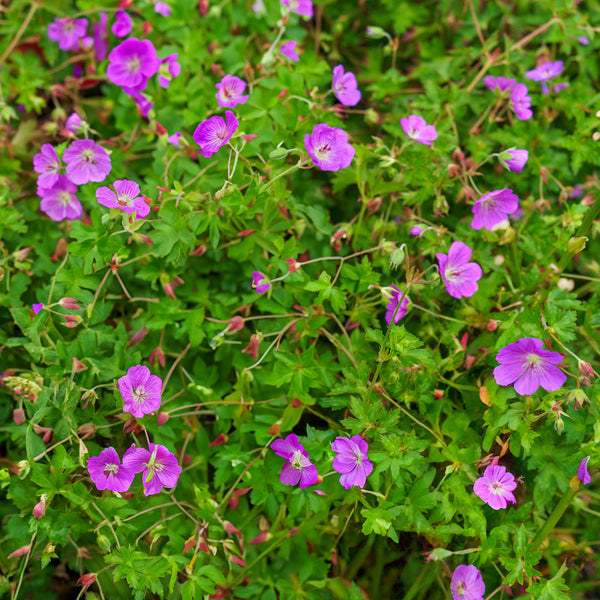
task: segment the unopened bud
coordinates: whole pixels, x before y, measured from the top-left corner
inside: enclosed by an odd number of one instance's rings
[[[590,378],[594,377],[594,371],[592,365],[588,362],[580,360],[579,360],[578,364],[578,368],[581,374]]]
[[[47,498],[47,494],[42,494],[38,503],[34,507],[32,513],[34,517],[38,520],[42,518],[45,515]]]
[[[169,419],[169,414],[165,411],[160,411],[157,417],[157,425],[160,426],[167,422]]]
[[[387,32],[383,28],[376,26],[368,26],[366,29],[366,34],[368,38],[375,39],[381,39],[388,36]]]
[[[227,327],[227,331],[234,333],[241,330],[244,326],[244,321],[242,317],[238,315],[232,317]]]
[[[372,108],[370,107],[365,110],[364,116],[364,120],[367,125],[374,125],[378,124],[380,120],[380,115]]]
[[[268,531],[263,531],[256,536],[251,540],[247,543],[250,545],[257,545],[265,542],[270,540],[273,537],[271,533],[267,530]]]
[[[458,177],[460,174],[461,170],[460,166],[454,163],[452,163],[448,165],[447,170],[449,177],[454,178]]]
[[[390,258],[390,266],[394,269],[401,265],[405,257],[405,253],[403,248],[397,248],[391,253]]]
[[[22,425],[25,420],[25,413],[23,409],[22,408],[18,408],[13,410],[13,419],[16,425]]]
[[[282,160],[287,157],[289,153],[288,150],[282,147],[278,147],[270,152],[269,157],[270,159],[275,160]]]
[[[99,547],[106,552],[109,552],[111,548],[111,544],[110,539],[106,536],[100,533],[97,537],[97,542]]]
[[[86,587],[92,584],[96,581],[97,577],[97,573],[86,573],[78,579],[78,584]]]
[[[433,393],[433,395],[435,400],[439,400],[443,398],[444,394],[443,390],[437,389],[435,389]]]
[[[79,300],[74,298],[68,297],[64,297],[59,300],[58,303],[61,307],[70,310],[83,310],[78,304]]]
[[[569,291],[569,292],[574,290],[575,285],[575,280],[562,277],[557,281],[557,287],[562,290]]]

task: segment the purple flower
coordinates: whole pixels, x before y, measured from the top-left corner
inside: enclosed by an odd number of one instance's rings
[[[98,188],[96,192],[97,201],[102,205],[109,208],[117,208],[128,214],[136,213],[136,220],[143,218],[150,212],[150,207],[146,203],[143,196],[140,196],[140,189],[138,184],[132,181],[123,179],[115,181],[113,185],[114,191],[105,186]]]
[[[249,96],[247,95],[243,95],[247,84],[240,77],[229,75],[225,75],[221,81],[215,86],[217,90],[216,96],[219,106],[228,108],[232,108],[239,104],[245,104]]]
[[[35,155],[33,159],[34,171],[40,174],[37,181],[38,186],[45,188],[50,188],[58,181],[60,166],[60,160],[54,148],[51,144],[43,144],[40,153]]]
[[[149,443],[149,450],[141,449],[134,449],[131,456],[127,461],[127,466],[135,473],[143,472],[144,495],[147,496],[160,493],[163,487],[171,488],[175,487],[182,470],[177,461],[177,457],[164,446],[157,444]]]
[[[67,166],[66,173],[70,181],[78,185],[85,184],[89,182],[102,182],[111,171],[111,160],[106,150],[91,140],[87,139],[74,141],[70,147],[66,149],[63,155],[63,159]]]
[[[159,84],[166,89],[169,87],[171,80],[179,76],[181,70],[181,66],[177,61],[178,55],[176,52],[161,59],[158,75]]]
[[[414,236],[420,236],[429,228],[423,225],[417,225],[412,227],[409,233]]]
[[[496,77],[489,75],[485,77],[484,76],[483,81],[484,85],[489,89],[497,92],[501,96],[505,96],[507,92],[511,90],[516,83],[516,79],[510,79],[502,76]]]
[[[576,185],[572,187],[569,195],[571,199],[579,198],[580,197],[584,195],[584,191],[583,187],[579,185]]]
[[[312,159],[314,164],[324,171],[337,171],[348,167],[351,163],[355,153],[355,148],[348,143],[348,137],[345,131],[339,128],[331,127],[325,124],[318,124],[314,126],[312,135],[306,134],[304,140],[307,153]]]
[[[118,10],[115,15],[115,19],[116,19],[111,28],[112,33],[119,38],[123,38],[127,36],[131,31],[133,23],[131,17],[123,10]]]
[[[558,61],[554,62],[548,61],[530,71],[526,72],[525,76],[533,81],[544,82],[561,74],[564,68],[563,61]]]
[[[130,487],[135,476],[135,472],[131,467],[129,463],[136,451],[133,446],[125,452],[122,465],[116,450],[112,447],[103,450],[98,457],[90,457],[87,466],[90,477],[95,484],[98,490],[108,489],[114,492],[126,492]]]
[[[460,565],[455,570],[452,577],[451,586],[451,591],[453,600],[483,600],[483,596],[485,592],[485,585],[480,572],[475,566],[469,565]]]
[[[102,61],[107,56],[108,50],[108,31],[107,26],[108,18],[105,12],[101,13],[99,22],[94,25],[93,32],[94,49],[96,61]]]
[[[258,271],[253,271],[252,276],[253,279],[252,286],[256,289],[257,293],[261,294],[268,290],[271,286],[271,284],[267,278]]]
[[[514,476],[508,472],[504,466],[492,465],[487,467],[482,477],[476,480],[473,491],[477,496],[495,510],[507,507],[507,503],[517,503],[512,491],[517,487]]]
[[[577,37],[577,41],[582,45],[586,46],[589,45],[590,41],[587,37],[583,36],[579,36],[581,37]]]
[[[407,314],[407,307],[409,303],[409,299],[407,295],[403,293],[397,286],[391,285],[388,292],[387,297],[389,297],[389,301],[386,307],[385,319],[388,326],[391,325],[392,319],[393,317],[395,325]],[[399,308],[397,309],[401,297],[402,301]]]
[[[77,134],[81,132],[83,128],[82,125],[83,121],[76,112],[73,112],[67,119],[65,123],[65,128],[72,133]]]
[[[544,350],[542,340],[535,338],[522,338],[506,346],[499,351],[496,360],[501,364],[494,369],[494,377],[497,384],[503,386],[514,384],[514,389],[518,394],[527,395],[535,393],[540,386],[545,390],[550,392],[559,390],[568,378],[556,365],[562,364],[563,358],[560,353]]]
[[[562,82],[557,84],[556,84],[553,89],[553,90],[555,93],[559,93],[563,90],[568,88],[569,87],[569,83],[567,82]]]
[[[290,12],[294,13],[311,18],[313,17],[313,5],[312,0],[281,0],[282,3],[289,8]]]
[[[495,225],[507,219],[507,216],[515,211],[518,207],[519,198],[509,189],[502,189],[490,192],[477,200],[472,208],[474,215],[471,225],[473,229],[480,230],[482,227],[491,232]]]
[[[53,221],[61,221],[65,219],[72,220],[79,219],[83,213],[83,209],[81,204],[75,195],[77,191],[77,186],[72,183],[66,175],[59,175],[55,184],[51,188],[38,187],[37,193],[41,198],[40,209],[50,217]]]
[[[333,461],[333,469],[341,474],[340,481],[341,485],[349,490],[352,486],[364,487],[367,476],[373,471],[373,464],[369,461],[367,456],[368,448],[367,442],[359,435],[355,435],[351,439],[339,437],[332,443],[332,450],[338,454]]]
[[[498,158],[501,164],[507,169],[512,172],[522,172],[525,165],[528,159],[529,151],[522,149],[509,149],[499,154]]]
[[[281,457],[287,461],[283,467],[280,474],[280,480],[283,484],[293,486],[299,483],[302,490],[317,483],[318,475],[316,467],[310,461],[309,456],[295,434],[289,434],[285,440],[281,439],[275,441],[271,444],[271,448]]]
[[[130,412],[135,418],[140,418],[144,415],[154,412],[160,407],[162,382],[161,378],[156,375],[151,375],[149,368],[141,365],[136,365],[128,369],[127,374],[118,380],[118,384],[120,392],[124,400],[124,412]]]
[[[471,257],[472,251],[466,244],[456,241],[451,244],[448,254],[436,253],[436,257],[439,264],[439,269],[447,291],[453,298],[469,297],[473,295],[478,289],[477,281],[482,277],[482,270],[479,264],[474,262],[469,262]]]
[[[226,120],[219,116],[213,116],[200,123],[193,134],[193,139],[200,147],[200,152],[205,158],[209,158],[225,144],[227,143],[233,134],[237,130],[239,123],[233,112],[228,110],[225,114]]]
[[[519,83],[512,88],[510,103],[518,120],[527,120],[533,117],[533,113],[530,108],[531,104],[531,99],[528,95],[527,87],[523,84]]]
[[[34,303],[32,306],[33,311],[36,316],[44,307],[44,304],[42,303]]]
[[[355,75],[351,72],[344,73],[344,66],[340,64],[333,68],[333,79],[332,84],[335,96],[343,106],[355,106],[361,99],[361,94],[358,88]]]
[[[427,125],[425,120],[423,118],[416,115],[410,115],[409,117],[400,119],[400,122],[405,134],[415,141],[427,145],[431,145],[431,142],[437,139],[437,131],[433,125]]]
[[[60,50],[77,50],[80,39],[86,36],[88,22],[85,18],[75,19],[68,17],[64,18],[55,18],[54,22],[49,25],[47,31],[48,38],[52,41],[58,42]]]
[[[284,44],[280,47],[280,52],[289,59],[294,62],[299,62],[300,58],[296,51],[297,43],[296,41],[291,41]]]
[[[140,40],[136,38],[129,38],[113,49],[109,55],[109,64],[107,70],[107,77],[113,83],[122,87],[131,88],[136,91],[141,91],[146,88],[148,79],[158,71],[160,64],[160,60],[152,43],[148,40]]]
[[[180,139],[182,134],[180,132],[176,132],[167,138],[167,142],[177,147],[181,147],[180,144]]]
[[[587,465],[589,460],[590,460],[590,456],[586,456],[581,462],[578,468],[577,477],[579,478],[583,485],[589,484],[591,481],[591,477],[588,471]]]
[[[171,13],[171,8],[167,3],[160,1],[155,3],[154,8],[155,12],[162,15],[162,16],[169,17]]]

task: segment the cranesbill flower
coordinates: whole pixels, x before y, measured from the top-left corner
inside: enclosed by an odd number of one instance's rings
[[[88,22],[86,18],[76,19],[68,17],[63,18],[55,18],[53,23],[49,24],[47,31],[48,38],[52,41],[58,42],[60,49],[65,51],[78,49],[79,40],[86,36]]]
[[[454,600],[482,600],[485,593],[485,585],[480,572],[474,565],[460,565],[455,570],[452,577],[451,586],[451,592]]]
[[[284,44],[280,47],[280,52],[289,59],[294,62],[299,62],[300,58],[296,51],[297,43],[296,41],[291,41]]]
[[[158,75],[159,84],[166,89],[169,87],[171,80],[179,76],[181,69],[181,65],[177,62],[178,56],[176,52],[161,59]]]
[[[316,483],[318,478],[317,468],[310,461],[309,456],[295,434],[289,434],[285,440],[282,439],[276,440],[271,444],[271,448],[281,457],[285,459],[286,463],[283,467],[280,474],[280,481],[286,485],[294,486],[299,483],[301,490]]]
[[[498,155],[499,162],[507,169],[512,172],[522,172],[525,165],[528,159],[529,151],[522,149],[510,149],[503,152]]]
[[[491,231],[495,225],[505,220],[509,214],[513,213],[518,207],[519,198],[509,189],[502,189],[489,192],[477,200],[472,208],[474,215],[471,227],[479,231],[482,227],[489,231]]]
[[[335,96],[339,101],[342,104],[346,106],[355,106],[361,99],[361,93],[358,89],[358,85],[355,75],[351,72],[344,73],[344,66],[340,64],[333,68],[333,79],[332,84]]]
[[[411,228],[411,229],[409,233],[414,236],[420,236],[429,228],[423,225],[416,225]]]
[[[157,444],[149,443],[149,450],[134,447],[126,463],[124,457],[124,464],[135,473],[142,472],[144,491],[145,496],[156,494],[161,492],[163,487],[171,488],[175,487],[182,470],[177,461],[177,457],[164,446]]]
[[[486,87],[491,90],[497,92],[501,96],[505,96],[513,87],[516,83],[516,79],[510,79],[502,76],[496,77],[490,75],[483,78],[483,82]]]
[[[436,257],[439,264],[439,269],[447,291],[453,298],[469,297],[473,295],[478,289],[477,281],[482,277],[482,270],[479,264],[474,262],[469,262],[472,252],[471,248],[462,242],[456,241],[451,244],[448,254],[436,253]]]
[[[257,293],[261,294],[268,290],[272,285],[266,277],[257,271],[253,271],[252,276],[253,280],[251,285],[256,289]]]
[[[312,0],[281,0],[282,3],[289,8],[290,12],[294,13],[311,18],[313,17],[313,5]]]
[[[122,38],[126,37],[131,31],[133,25],[132,20],[128,13],[123,10],[118,10],[115,14],[115,21],[111,28],[112,33],[117,37]]]
[[[591,477],[588,471],[587,465],[590,459],[590,456],[586,456],[581,462],[578,468],[577,477],[579,478],[583,485],[589,484],[591,481]]]
[[[162,15],[162,16],[169,17],[171,13],[171,7],[166,3],[161,1],[154,3],[154,8],[155,12]]]
[[[474,487],[474,493],[492,508],[496,510],[507,507],[508,503],[517,503],[512,491],[517,487],[514,476],[507,471],[505,467],[496,465],[492,465],[487,467],[482,477],[476,480]]]
[[[130,487],[135,476],[135,472],[127,463],[132,455],[133,447],[126,451],[122,464],[119,456],[114,448],[110,447],[103,450],[98,457],[90,457],[87,466],[89,474],[99,491],[100,490],[108,489],[114,492],[126,492]]]
[[[111,159],[105,149],[91,140],[87,139],[74,141],[70,147],[66,149],[63,155],[63,159],[67,166],[66,173],[70,181],[78,185],[82,185],[91,182],[102,182],[111,171]]]
[[[160,407],[161,399],[162,379],[156,375],[151,375],[149,368],[141,365],[136,365],[128,369],[127,374],[119,379],[118,384],[120,392],[124,400],[124,412],[130,412],[135,418],[140,418],[147,414],[154,412]]]
[[[193,134],[193,139],[200,147],[200,152],[205,158],[209,158],[225,144],[227,143],[233,134],[238,129],[239,123],[233,112],[228,110],[225,114],[225,119],[219,116],[213,116],[200,123]]]
[[[332,443],[332,450],[338,454],[333,461],[333,469],[341,474],[340,481],[341,485],[347,489],[356,486],[363,488],[366,482],[366,478],[373,471],[373,464],[369,461],[367,456],[368,448],[367,442],[359,435],[355,435],[351,439],[339,437]]]
[[[40,153],[36,154],[33,159],[34,171],[40,174],[37,181],[38,185],[43,188],[50,188],[58,181],[60,166],[60,160],[54,148],[51,144],[43,144]]]
[[[117,208],[128,214],[136,213],[136,220],[143,218],[150,212],[150,207],[146,203],[143,196],[140,196],[140,188],[138,184],[129,180],[124,179],[122,180],[116,180],[113,185],[114,191],[105,186],[99,188],[96,192],[97,201],[102,205],[109,208]]]
[[[525,76],[533,81],[544,82],[561,74],[564,68],[563,61],[555,61],[557,62],[548,61],[532,70],[526,72]]]
[[[312,134],[306,134],[304,140],[307,153],[312,159],[314,164],[324,171],[337,171],[348,167],[351,163],[355,153],[355,148],[348,143],[348,137],[345,131],[339,128],[331,127],[325,124],[318,124],[314,126]]]
[[[423,118],[416,115],[410,115],[409,117],[400,119],[400,123],[406,135],[415,141],[427,145],[431,145],[432,141],[436,140],[438,136],[435,127],[432,125],[427,125],[425,120]]]
[[[397,286],[391,285],[387,288],[388,292],[386,295],[389,299],[386,309],[385,319],[388,326],[391,324],[393,318],[395,324],[399,322],[406,314],[409,301],[408,295],[404,294]],[[399,307],[398,307],[401,297],[402,299]]]
[[[216,96],[219,106],[228,108],[232,108],[239,104],[244,104],[247,100],[249,96],[247,95],[243,95],[247,84],[239,77],[231,75],[225,75],[221,81],[215,86],[217,90]]]
[[[99,22],[94,25],[93,32],[94,53],[97,61],[102,61],[108,55],[108,31],[107,27],[108,17],[105,12],[101,13]]]
[[[54,221],[61,221],[65,219],[72,220],[79,219],[83,213],[83,209],[81,204],[75,195],[77,191],[77,186],[72,183],[66,175],[59,175],[55,184],[49,188],[38,187],[37,193],[41,198],[40,209]]]
[[[152,43],[148,40],[140,40],[136,38],[129,38],[114,48],[109,55],[109,63],[106,74],[109,80],[116,85],[140,91],[146,88],[148,79],[158,71],[160,64],[160,60]]]
[[[540,386],[545,390],[550,392],[559,390],[568,378],[556,365],[562,364],[563,358],[560,353],[544,350],[542,340],[535,338],[521,338],[517,342],[509,344],[499,351],[496,360],[501,364],[494,369],[494,377],[497,384],[503,386],[514,384],[514,389],[518,394],[527,395],[535,393]]]
[[[527,120],[533,117],[533,113],[530,108],[531,104],[531,99],[528,95],[528,90],[525,84],[519,83],[512,88],[510,101],[512,109],[513,109],[518,120]]]

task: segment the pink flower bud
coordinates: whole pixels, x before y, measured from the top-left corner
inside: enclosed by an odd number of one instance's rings
[[[23,409],[21,408],[17,408],[19,409],[14,409],[13,414],[13,419],[16,425],[22,425],[25,420],[25,413]]]
[[[594,377],[594,372],[593,368],[591,364],[585,361],[579,360],[578,364],[578,368],[581,374],[590,378]]]
[[[228,438],[226,434],[225,433],[221,433],[207,446],[210,447],[208,448],[222,445],[226,443]]]
[[[78,579],[78,584],[86,587],[92,584],[96,581],[97,577],[97,573],[86,573]]]
[[[233,333],[241,330],[244,326],[244,322],[243,318],[238,315],[235,315],[230,321],[228,325],[227,330]]]
[[[443,390],[437,389],[433,391],[434,398],[435,400],[439,400],[443,398],[444,394]]]
[[[42,436],[42,440],[47,444],[50,440],[52,436],[53,430],[50,428],[43,427],[39,425],[35,424],[33,428],[35,433]]]
[[[138,331],[132,336],[128,342],[128,347],[130,347],[138,343],[143,340],[148,333],[148,329],[144,327]]]
[[[92,423],[88,423],[79,427],[77,431],[82,437],[82,439],[85,439],[89,437],[95,433],[97,429],[96,425]]]
[[[42,518],[45,515],[47,495],[42,493],[40,500],[34,507],[32,513],[34,517],[38,520]]]
[[[164,368],[165,367],[166,359],[165,354],[161,347],[156,347],[151,353],[149,358],[149,362],[154,365],[155,365],[157,361],[159,365]]]
[[[14,558],[27,554],[31,551],[31,544],[29,544],[18,549],[8,555],[8,558]]]
[[[190,253],[191,256],[202,256],[206,251],[206,247],[205,245],[201,245]]]
[[[230,558],[232,562],[244,568],[247,566],[244,560],[239,557],[235,556],[236,555],[231,555]]]
[[[68,297],[63,297],[57,302],[61,307],[70,310],[83,310],[78,304],[79,300],[74,298]]]
[[[228,521],[224,521],[223,526],[228,535],[234,534],[240,537],[242,537],[242,533],[231,523]]]
[[[256,334],[256,333],[251,336],[250,341],[247,347],[242,350],[242,353],[248,354],[252,356],[253,360],[257,359],[259,348],[260,342],[262,338],[262,334]]]
[[[263,531],[256,536],[251,540],[247,543],[250,545],[257,545],[265,542],[270,540],[273,537],[271,533],[267,530],[268,531]]]
[[[81,372],[87,370],[88,368],[85,364],[80,361],[75,357],[73,357],[72,362],[72,369],[74,373]]]
[[[79,315],[62,315],[66,322],[60,323],[64,326],[71,328],[77,327],[83,320]]]
[[[157,419],[157,425],[160,426],[167,422],[169,419],[169,415],[166,411],[162,411],[158,414]]]
[[[289,267],[288,272],[293,272],[300,268],[301,264],[295,260],[294,259],[289,258],[284,260],[289,264]]]
[[[65,255],[68,243],[65,238],[60,238],[57,243],[54,253],[49,257],[54,263],[60,259]]]

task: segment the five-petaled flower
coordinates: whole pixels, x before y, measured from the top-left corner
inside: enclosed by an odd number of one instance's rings
[[[244,95],[247,83],[238,77],[231,75],[225,75],[219,83],[215,86],[217,90],[216,96],[219,107],[232,108],[239,104],[244,104],[248,99],[249,95]]]
[[[540,65],[534,69],[526,72],[525,76],[529,79],[539,82],[544,82],[561,74],[564,68],[563,61],[557,61],[555,62],[549,61]]]
[[[356,435],[351,438],[347,438],[337,437],[331,446],[333,451],[338,453],[333,462],[333,469],[341,474],[340,481],[341,485],[349,490],[352,486],[364,487],[367,476],[373,471],[373,465],[367,458],[368,446],[367,442],[360,435]]]
[[[111,160],[109,155],[104,148],[89,139],[75,140],[70,147],[66,149],[63,155],[63,159],[67,166],[66,171],[67,176],[72,183],[79,185],[85,184],[89,182],[102,182],[111,171]]]
[[[43,144],[40,153],[36,154],[33,159],[34,171],[39,174],[37,182],[38,186],[45,188],[50,188],[58,181],[60,166],[60,160],[54,148],[51,144]]]
[[[239,123],[232,111],[227,110],[225,114],[225,119],[219,116],[213,116],[200,123],[193,134],[193,138],[200,148],[200,152],[205,158],[209,158],[228,142],[231,137],[238,127]]]
[[[182,470],[178,463],[176,456],[163,445],[150,443],[149,450],[138,448],[132,450],[127,462],[127,467],[131,469],[134,473],[142,472],[144,491],[145,496],[153,495],[161,492],[163,487],[171,488],[175,487]]]
[[[427,125],[425,119],[416,115],[411,115],[407,118],[401,118],[400,123],[406,135],[413,140],[426,145],[430,145],[438,137],[436,129],[433,125]]]
[[[56,17],[53,23],[49,24],[47,31],[48,38],[52,41],[58,42],[60,50],[77,50],[80,39],[86,36],[88,22],[86,18],[74,19],[69,17],[61,18]]]
[[[40,209],[50,217],[53,221],[72,220],[79,219],[83,213],[83,209],[81,204],[76,196],[77,186],[65,175],[59,175],[55,184],[49,188],[38,186],[37,193],[41,198]]]
[[[489,89],[496,92],[499,96],[506,96],[516,83],[516,79],[510,79],[502,76],[496,77],[489,75],[485,77],[484,76],[483,81],[484,85]]]
[[[385,297],[389,299],[386,309],[385,319],[388,326],[390,325],[393,319],[395,324],[405,316],[407,312],[407,308],[410,302],[407,294],[404,294],[401,289],[394,285],[390,285],[386,290]],[[400,307],[398,305],[400,301]]]
[[[448,254],[436,253],[436,257],[439,264],[439,270],[447,291],[453,298],[469,297],[473,295],[478,289],[477,281],[482,277],[482,270],[479,264],[474,262],[469,262],[472,252],[471,248],[462,242],[454,241],[450,247]]]
[[[129,180],[124,179],[122,180],[116,180],[113,185],[114,191],[105,186],[99,188],[96,192],[97,201],[102,205],[109,208],[117,208],[128,214],[136,213],[136,220],[147,216],[150,211],[150,207],[146,203],[143,196],[140,196],[140,188],[138,184]]]
[[[115,492],[126,492],[131,485],[135,476],[135,472],[129,463],[136,451],[133,446],[125,452],[122,465],[118,454],[114,448],[110,447],[102,451],[98,457],[93,457],[89,458],[87,467],[90,476],[96,487],[100,490],[108,489]]]
[[[451,591],[453,600],[483,600],[483,596],[485,592],[485,585],[480,572],[474,565],[460,565],[455,570],[452,577],[451,586]]]
[[[315,484],[318,479],[318,475],[316,467],[310,461],[309,456],[295,434],[289,434],[286,439],[275,440],[270,446],[278,455],[286,460],[280,474],[280,481],[286,485],[293,486],[299,484],[302,489]]]
[[[587,466],[591,456],[586,456],[580,463],[578,469],[577,476],[583,485],[589,484],[591,481],[591,477],[588,471]]]
[[[563,358],[560,353],[544,350],[542,340],[535,338],[521,338],[517,342],[509,344],[500,350],[496,358],[500,365],[495,368],[493,374],[497,384],[503,386],[514,384],[514,389],[518,394],[527,395],[535,393],[540,386],[545,390],[550,392],[559,390],[565,382],[567,378],[557,365],[562,364]]]
[[[507,219],[508,216],[517,210],[519,201],[518,197],[513,193],[511,189],[502,189],[489,192],[477,200],[472,208],[474,215],[471,225],[473,229],[479,230],[483,228],[489,231],[493,230],[494,226]]]
[[[354,147],[348,143],[348,136],[345,131],[339,128],[331,127],[326,124],[318,124],[314,126],[312,134],[306,134],[304,140],[307,153],[312,159],[314,164],[324,171],[337,171],[348,167],[352,162],[355,152]]]
[[[152,43],[148,40],[140,40],[136,38],[129,38],[114,48],[109,55],[109,63],[106,73],[109,80],[116,85],[139,92],[146,88],[148,79],[154,75],[158,70],[161,62]]]
[[[517,503],[512,491],[516,489],[517,484],[513,475],[507,471],[505,467],[496,465],[490,465],[485,470],[483,476],[476,480],[473,491],[477,496],[495,510],[503,509],[507,507],[508,503]]]
[[[269,280],[261,273],[257,271],[253,271],[252,276],[253,281],[252,282],[252,287],[256,289],[257,293],[261,294],[268,290],[272,285]]]
[[[344,72],[344,67],[340,64],[333,68],[333,79],[332,83],[334,94],[341,104],[348,106],[355,106],[361,99],[361,93],[358,89],[358,85],[355,75],[351,72]]]
[[[120,392],[124,400],[124,411],[129,412],[135,417],[139,418],[146,414],[152,413],[160,407],[161,399],[162,379],[156,375],[151,375],[149,368],[141,365],[136,365],[128,369],[127,374],[118,380],[118,384]]]

